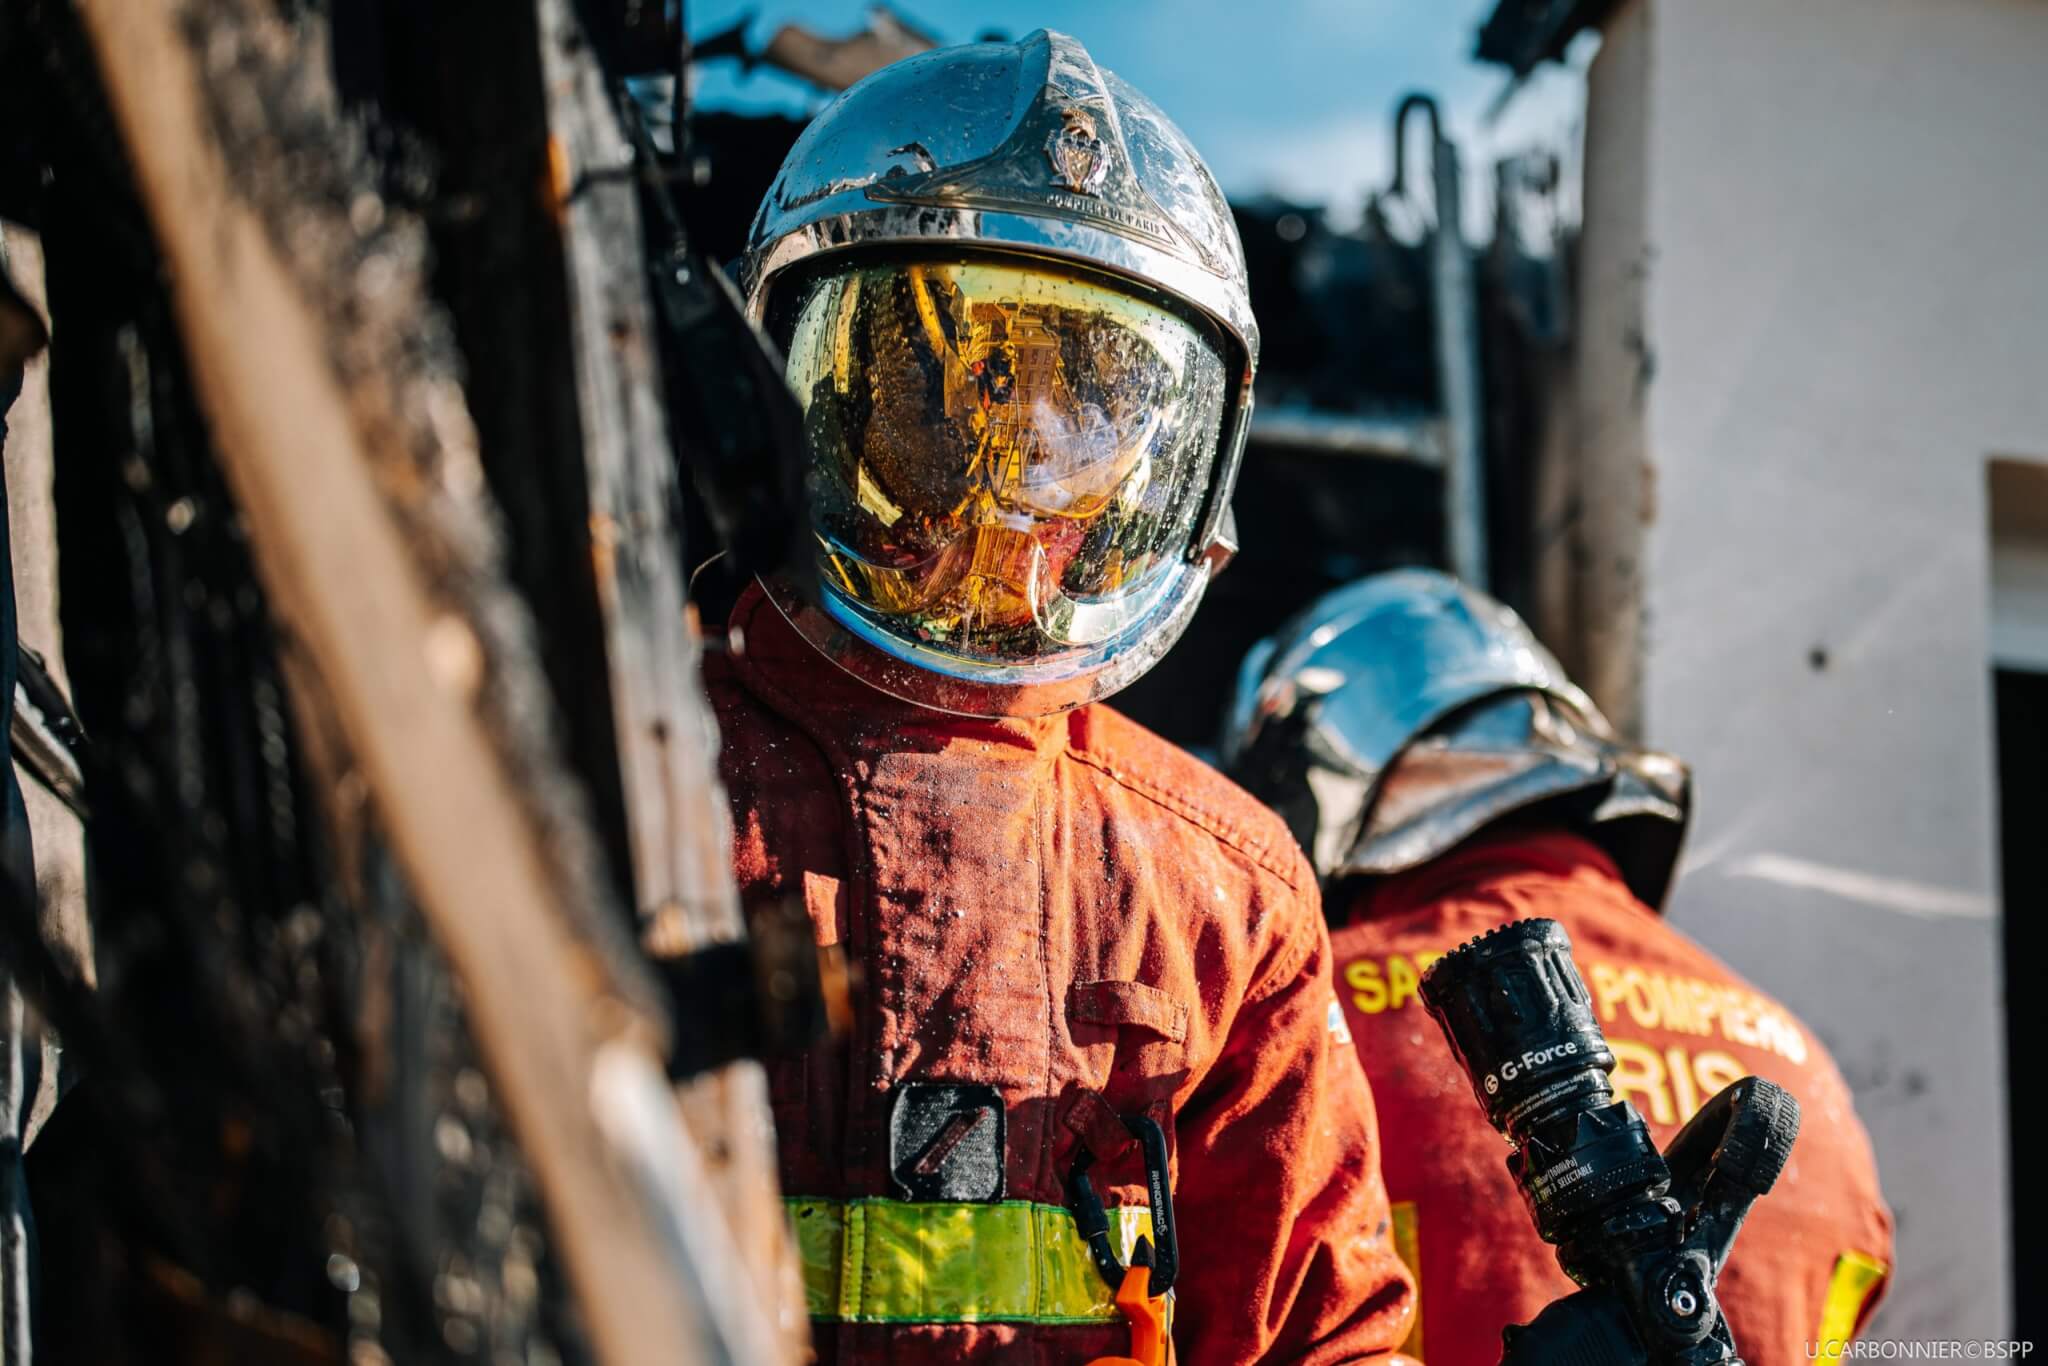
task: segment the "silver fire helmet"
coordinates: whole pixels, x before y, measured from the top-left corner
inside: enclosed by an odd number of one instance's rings
[[[830,103],[800,136],[757,214],[742,275],[751,315],[787,350],[789,378],[805,408],[819,593],[806,602],[787,583],[766,585],[792,622],[839,664],[888,692],[943,710],[979,715],[1046,714],[1104,696],[1148,669],[1180,635],[1210,577],[1234,551],[1229,502],[1249,420],[1258,341],[1235,222],[1208,168],[1165,114],[1063,35],[1041,30],[1015,43],[977,43],[919,54],[873,73]]]
[[[1285,816],[1327,883],[1416,868],[1507,817],[1535,813],[1587,834],[1614,856],[1633,893],[1651,907],[1662,907],[1690,816],[1689,771],[1676,757],[1621,744],[1598,709],[1514,612],[1487,596],[1433,570],[1401,570],[1365,578],[1327,594],[1250,652],[1241,667],[1221,746],[1223,763],[1234,778]]]

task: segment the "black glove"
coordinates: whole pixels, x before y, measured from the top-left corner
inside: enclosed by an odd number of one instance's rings
[[[1630,1326],[1620,1300],[1608,1291],[1584,1290],[1549,1304],[1529,1325],[1504,1327],[1502,1366],[1641,1366],[1647,1359]]]

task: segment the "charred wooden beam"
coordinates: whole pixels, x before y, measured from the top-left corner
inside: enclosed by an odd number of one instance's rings
[[[556,212],[561,228],[596,574],[643,942],[658,956],[673,956],[743,940],[746,933],[730,869],[730,817],[715,766],[716,726],[701,684],[699,649],[686,606],[678,467],[663,411],[663,379],[639,200],[640,159],[600,53],[615,45],[594,41],[572,0],[536,0]],[[715,1190],[744,1257],[742,1269],[751,1282],[731,1299],[763,1308],[791,1334],[779,1351],[788,1356],[801,1345],[801,1289],[778,1194],[772,1146],[746,1137],[772,1134],[765,1076],[756,1062],[741,1061],[683,1083],[682,1101],[690,1126],[711,1155]],[[683,1027],[739,1029],[744,1022],[698,1018]]]
[[[665,1013],[624,936],[577,786],[561,762],[528,618],[504,578],[473,431],[443,327],[422,301],[418,228],[385,208],[295,30],[269,7],[240,0],[81,0],[80,5],[166,266],[186,353],[265,588],[326,704],[430,926],[460,976],[482,1055],[533,1167],[597,1350],[609,1362],[761,1358],[748,1318],[709,1296],[737,1255],[658,1065]]]

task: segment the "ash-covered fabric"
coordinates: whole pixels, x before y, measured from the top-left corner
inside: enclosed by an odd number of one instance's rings
[[[821,943],[841,945],[860,980],[851,1036],[771,1069],[785,1194],[835,1200],[890,1196],[889,1117],[896,1090],[911,1082],[970,1082],[998,1087],[1007,1107],[1004,1199],[1064,1206],[1064,1179],[1083,1136],[1100,1159],[1089,1174],[1110,1207],[1145,1203],[1139,1158],[1114,1116],[1150,1113],[1170,1134],[1181,1259],[1174,1338],[1181,1363],[1382,1360],[1407,1333],[1412,1291],[1393,1244],[1370,1099],[1348,1045],[1333,1030],[1329,951],[1312,873],[1280,821],[1212,770],[1100,705],[1049,718],[975,721],[888,699],[833,668],[754,590],[736,606],[726,654],[706,662],[734,818],[735,863],[743,897],[802,896]],[[1078,1362],[1128,1350],[1123,1325],[816,1323],[821,1360]]]
[[[1508,919],[1546,917],[1562,923],[1618,1064],[1612,1077],[1616,1094],[1637,1106],[1660,1147],[1720,1088],[1752,1073],[1786,1086],[1800,1102],[1804,1118],[1789,1166],[1772,1192],[1753,1206],[1718,1286],[1738,1350],[1752,1366],[1803,1363],[1826,1323],[1861,1327],[1883,1291],[1868,1267],[1892,1264],[1892,1221],[1880,1193],[1872,1150],[1843,1081],[1821,1043],[1791,1011],[1762,994],[1632,896],[1612,859],[1592,842],[1560,829],[1497,832],[1421,868],[1356,891],[1332,932],[1338,990],[1384,1123],[1384,1172],[1391,1199],[1412,1209],[1412,1245],[1419,1273],[1420,1333],[1409,1346],[1427,1361],[1455,1364],[1498,1361],[1502,1325],[1528,1321],[1551,1301],[1575,1290],[1537,1234],[1505,1163],[1508,1147],[1491,1127],[1415,988],[1435,958]]]

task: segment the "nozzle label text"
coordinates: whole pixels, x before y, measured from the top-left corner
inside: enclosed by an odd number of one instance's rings
[[[1575,1040],[1541,1049],[1523,1052],[1518,1059],[1511,1059],[1501,1064],[1497,1073],[1487,1075],[1483,1083],[1488,1094],[1495,1094],[1500,1082],[1510,1082],[1548,1063],[1579,1054],[1580,1050]]]

